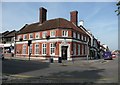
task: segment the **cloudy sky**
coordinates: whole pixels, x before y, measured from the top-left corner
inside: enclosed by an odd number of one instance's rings
[[[3,32],[7,30],[11,31],[12,30],[18,30],[22,28],[25,24],[29,24],[40,21],[39,20],[39,8],[41,7],[45,7],[47,10],[47,19],[62,18],[66,18],[64,19],[70,20],[70,11],[77,10],[78,12],[78,21],[83,20],[84,20],[84,25],[86,29],[90,30],[97,39],[101,41],[102,44],[107,44],[111,50],[118,49],[118,17],[115,12],[116,8],[117,10],[116,3],[117,2],[18,2],[4,2],[1,4],[0,2],[0,9],[2,9],[0,12],[2,15],[0,23],[0,28],[2,28],[1,32]]]

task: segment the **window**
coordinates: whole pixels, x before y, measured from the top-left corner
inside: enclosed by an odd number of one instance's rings
[[[32,44],[30,44],[30,52],[32,55]]]
[[[35,36],[36,39],[39,39],[40,37],[39,33],[36,33]]]
[[[39,54],[39,44],[35,44],[35,54]]]
[[[54,43],[51,43],[50,46],[50,54],[53,55],[55,54],[55,47]]]
[[[42,54],[45,55],[46,55],[46,44],[44,44],[46,43],[42,44]]]
[[[55,31],[53,29],[51,32],[50,30],[50,35],[51,37],[55,37]]]
[[[22,53],[25,54],[26,54],[26,46],[27,48],[26,44],[23,45],[23,49]]]
[[[29,35],[29,39],[33,39],[33,33],[32,33],[30,34]]]
[[[76,34],[77,33],[73,32],[73,38],[76,38]]]
[[[84,53],[84,45],[82,45],[82,56]]]
[[[78,44],[78,55],[80,55],[80,44]]]
[[[81,35],[81,40],[83,40],[83,35]]]
[[[73,55],[76,55],[76,44],[73,44]]]
[[[23,39],[26,40],[27,38],[27,34],[24,34]]]
[[[79,40],[80,38],[80,34],[78,32],[77,37]]]
[[[22,35],[18,35],[18,39],[19,41],[22,37]]]
[[[46,38],[47,34],[47,31],[44,31],[42,34],[42,38]]]
[[[63,38],[64,37],[68,37],[68,31],[67,30],[63,30],[62,33]]]

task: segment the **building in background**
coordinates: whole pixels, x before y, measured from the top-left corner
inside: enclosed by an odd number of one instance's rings
[[[6,31],[2,33],[1,32],[0,39],[0,48],[1,46],[4,50],[4,52],[6,56],[10,56],[12,52],[13,53],[14,53],[15,39],[15,35],[16,31],[14,30],[12,31],[8,32],[10,31]]]

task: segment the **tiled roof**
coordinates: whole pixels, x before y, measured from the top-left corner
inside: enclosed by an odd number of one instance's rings
[[[28,25],[26,25],[21,29],[18,31],[18,34],[22,34],[36,32],[41,31],[48,30],[56,28],[71,28],[77,31],[79,31],[84,34],[87,34],[85,32],[76,26],[76,25],[69,21],[65,19],[61,18],[58,18],[54,19],[48,20],[44,22],[41,24],[39,22]]]
[[[10,32],[5,35],[4,37],[14,37],[16,32],[15,30],[14,30]]]

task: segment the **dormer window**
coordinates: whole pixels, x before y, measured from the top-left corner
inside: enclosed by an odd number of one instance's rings
[[[29,39],[33,39],[33,33],[30,33],[29,35]]]
[[[63,30],[62,33],[63,38],[64,37],[68,37],[68,31],[67,30]]]

